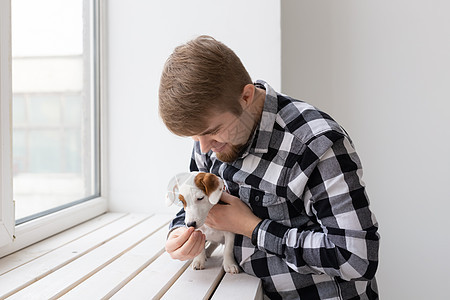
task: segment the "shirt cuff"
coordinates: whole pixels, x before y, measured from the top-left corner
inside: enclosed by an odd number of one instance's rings
[[[256,239],[258,249],[263,251],[277,255],[283,255],[283,240],[286,233],[290,228],[271,220],[266,219],[261,222],[257,231],[257,241]]]
[[[262,219],[256,226],[253,231],[252,234],[251,239],[251,243],[255,246],[257,246],[258,233],[259,229],[260,226],[263,221]]]

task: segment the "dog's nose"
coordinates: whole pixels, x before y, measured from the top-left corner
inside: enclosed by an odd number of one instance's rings
[[[192,222],[190,222],[186,224],[188,228],[189,227],[193,227],[196,228],[196,222],[194,221]]]

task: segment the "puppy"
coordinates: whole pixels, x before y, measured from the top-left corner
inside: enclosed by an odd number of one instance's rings
[[[239,269],[234,258],[233,252],[234,242],[234,234],[229,232],[221,231],[211,228],[204,224],[207,216],[210,209],[219,202],[224,186],[223,180],[211,173],[195,172],[183,173],[177,175],[170,180],[166,197],[166,203],[169,207],[174,202],[183,206],[185,211],[185,223],[187,227],[192,227],[202,231],[205,235],[207,241],[211,242],[211,246],[207,250],[203,249],[202,253],[195,257],[191,266],[197,270],[204,269],[206,258],[210,256],[219,243],[224,244],[223,261],[223,267],[225,272],[234,274],[239,273]]]

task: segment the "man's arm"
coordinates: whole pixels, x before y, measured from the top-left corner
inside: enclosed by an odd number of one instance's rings
[[[220,200],[228,205],[216,205],[212,207],[208,214],[205,224],[213,228],[220,230],[227,231],[246,236],[251,238],[255,228],[262,220],[254,214],[248,206],[238,198],[227,193],[223,193]]]
[[[362,174],[360,162],[348,139],[340,139],[333,144],[329,150],[322,155],[310,176],[306,188],[301,190],[301,194],[292,187],[293,193],[298,193],[297,200],[304,203],[307,214],[317,221],[322,229],[321,231],[302,230],[288,227],[268,219],[262,221],[256,233],[256,240],[258,249],[281,257],[291,269],[304,274],[317,273],[325,273],[331,276],[337,276],[347,280],[369,280],[373,278],[378,264],[378,255],[379,239],[376,221],[369,208],[369,203],[361,179]],[[251,233],[258,223],[258,219],[244,203],[237,198],[227,195],[231,200],[224,199],[231,205],[215,206],[209,213],[207,224],[218,229],[230,231],[251,237]],[[296,183],[293,177],[292,182]]]
[[[316,219],[322,230],[318,231],[306,231],[287,227],[269,220],[264,220],[259,228],[257,241],[259,249],[282,257],[290,267],[300,273],[314,271],[340,277],[345,280],[371,280],[375,274],[378,263],[379,238],[376,219],[369,208],[369,203],[362,180],[362,168],[358,157],[347,137],[334,142],[331,148],[322,155],[310,176],[306,187],[299,196],[298,200],[303,201],[307,214]],[[292,187],[294,194],[296,187]]]

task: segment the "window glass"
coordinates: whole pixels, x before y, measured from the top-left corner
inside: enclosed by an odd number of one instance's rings
[[[60,102],[59,95],[51,94],[45,95],[29,95],[29,119],[30,125],[35,127],[42,126],[58,126],[60,122],[61,116]]]
[[[99,195],[98,160],[98,115],[96,76],[96,49],[93,2],[88,0],[12,0],[12,71],[13,93],[13,162],[14,174],[13,181],[17,224],[95,197]]]

